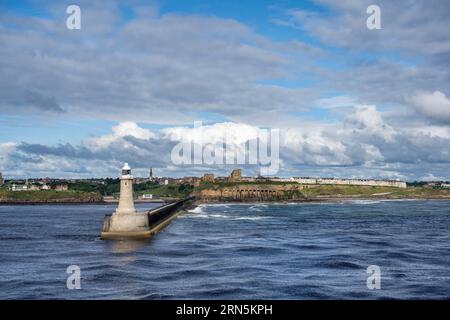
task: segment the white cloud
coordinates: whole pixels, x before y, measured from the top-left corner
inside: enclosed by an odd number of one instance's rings
[[[442,121],[446,122],[450,120],[450,100],[443,92],[437,91],[431,92],[423,91],[415,94],[409,100],[414,107],[415,107],[417,111],[433,120]]]
[[[433,126],[418,128],[405,126],[393,128],[384,118],[382,113],[374,106],[357,106],[350,109],[347,119],[342,122],[321,123],[315,122],[299,122],[296,127],[280,127],[280,176],[305,175],[352,177],[401,177],[411,180],[417,179],[425,173],[437,175],[450,175],[448,164],[450,160],[450,138],[447,131],[441,126]],[[121,162],[130,162],[135,172],[146,173],[149,167],[157,168],[160,175],[200,175],[207,171],[222,173],[229,171],[230,167],[202,165],[177,167],[171,162],[170,155],[173,147],[180,141],[218,145],[222,145],[226,137],[230,137],[229,142],[237,146],[258,136],[263,128],[243,123],[226,122],[206,125],[201,129],[194,127],[176,127],[166,128],[154,133],[134,123],[122,123],[112,128],[112,134],[90,139],[86,143],[76,146],[65,144],[50,146],[22,143],[17,145],[10,143],[1,145],[0,150],[7,150],[8,158],[3,164],[5,175],[26,175],[30,171],[33,175],[90,176],[116,176]],[[246,174],[255,174],[250,167],[246,167]]]
[[[235,123],[227,122],[225,123],[218,123],[210,125],[205,125],[198,127],[175,127],[163,129],[162,132],[163,136],[173,141],[180,141],[197,143],[201,141],[211,144],[222,143],[226,141],[233,144],[238,145],[257,138],[260,131],[258,127],[242,123]]]
[[[368,105],[360,105],[355,107],[354,113],[350,114],[346,119],[351,125],[364,134],[369,134],[379,136],[388,141],[392,141],[396,133],[394,129],[384,121],[380,112],[378,112],[376,106]]]
[[[12,142],[3,142],[5,143],[0,143],[0,169],[1,169],[7,166],[10,159],[10,155],[15,151],[17,144],[18,143]]]
[[[113,143],[118,141],[125,137],[132,137],[143,140],[147,140],[155,138],[155,134],[150,131],[150,130],[139,127],[136,122],[123,122],[112,128],[113,134],[89,139],[87,141],[87,145],[94,150],[97,151],[104,149],[108,147]],[[124,147],[129,149],[132,145],[124,141]]]

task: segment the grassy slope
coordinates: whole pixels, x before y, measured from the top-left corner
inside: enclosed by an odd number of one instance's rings
[[[101,201],[102,199],[101,195],[97,193],[91,193],[79,191],[58,191],[52,190],[30,191],[18,191],[14,192],[5,190],[0,190],[0,202],[57,202],[90,202]]]
[[[444,189],[440,190],[427,187],[409,187],[405,189],[390,187],[355,186],[322,185],[318,186],[313,186],[303,191],[307,196],[313,198],[319,196],[340,197],[338,196],[346,197],[392,198],[450,198],[450,189]]]
[[[171,198],[183,198],[189,195],[192,190],[192,187],[185,185],[163,185],[161,186],[156,186],[140,191],[135,191],[135,195],[139,196],[143,194],[153,194],[153,196],[158,197],[162,197],[162,198],[166,197]]]
[[[435,189],[428,187],[409,187],[405,189],[390,187],[360,186],[334,185],[310,185],[306,188],[302,190],[302,194],[309,198],[324,197],[348,197],[371,198],[450,198],[450,189]],[[226,187],[242,185],[275,185],[291,184],[293,183],[273,182],[244,182],[240,183],[203,183],[199,189],[220,189]]]

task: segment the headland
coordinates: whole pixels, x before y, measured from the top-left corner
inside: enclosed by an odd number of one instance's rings
[[[408,183],[394,180],[317,178],[292,178],[288,179],[261,177],[241,177],[241,170],[234,170],[229,177],[216,177],[212,174],[206,174],[202,177],[169,178],[165,177],[133,178],[133,194],[135,203],[148,202],[168,203],[192,196],[196,198],[196,203],[229,202],[251,203],[256,202],[313,202],[352,199],[450,199],[450,188],[448,182],[412,182]],[[7,180],[0,189],[0,205],[23,204],[97,204],[118,203],[120,182],[118,178],[63,180],[65,179],[47,179]]]

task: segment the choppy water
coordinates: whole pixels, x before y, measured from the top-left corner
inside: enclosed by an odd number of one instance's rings
[[[149,242],[119,242],[98,240],[104,214],[114,211],[114,206],[88,205],[41,206],[0,206],[0,299],[111,299],[170,299],[174,298],[207,299],[365,299],[391,298],[410,299],[450,298],[450,201],[351,201],[331,204],[212,205],[202,206],[174,220],[172,224]],[[81,290],[66,289],[66,267],[77,264],[81,269]],[[378,265],[382,271],[381,290],[368,290],[366,284],[368,265]]]

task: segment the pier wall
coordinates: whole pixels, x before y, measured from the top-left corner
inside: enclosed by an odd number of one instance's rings
[[[148,224],[145,229],[139,228],[135,230],[131,230],[119,232],[111,230],[111,223],[113,216],[111,215],[105,215],[104,220],[101,237],[103,239],[111,239],[134,238],[148,238],[152,236],[172,221],[181,211],[186,202],[193,198],[188,198],[159,207],[146,212],[140,212],[139,214],[145,215],[148,220]]]

